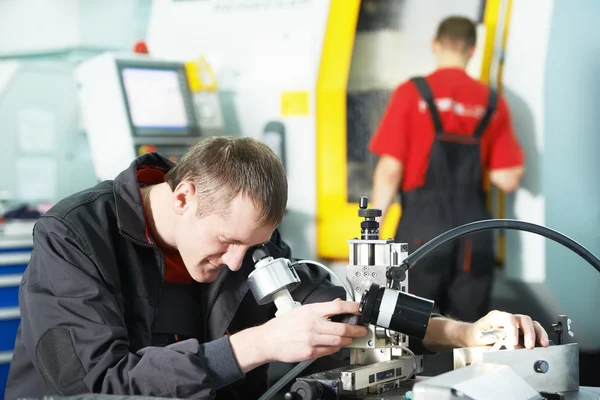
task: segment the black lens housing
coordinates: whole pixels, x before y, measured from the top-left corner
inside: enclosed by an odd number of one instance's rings
[[[414,338],[423,339],[425,335],[429,321],[433,311],[434,301],[400,291],[375,284],[372,284],[368,290],[364,292],[360,302],[361,323],[365,324],[369,323],[376,326],[388,329],[392,331],[404,334]]]

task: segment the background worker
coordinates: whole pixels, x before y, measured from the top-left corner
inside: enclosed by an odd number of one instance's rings
[[[454,16],[444,19],[439,25],[432,46],[436,61],[436,70],[425,77],[417,77],[403,83],[395,90],[368,148],[380,157],[374,173],[372,196],[373,207],[382,209],[384,215],[399,191],[402,211],[396,234],[396,241],[408,243],[410,252],[439,234],[461,224],[490,218],[486,205],[484,179],[487,172],[492,183],[505,192],[516,190],[524,172],[524,154],[513,131],[509,109],[506,101],[487,86],[467,75],[465,69],[474,52],[476,41],[476,25],[465,17]],[[466,321],[474,321],[485,315],[489,308],[495,258],[492,232],[483,232],[453,242],[431,254],[409,273],[409,288],[412,293],[435,300],[440,313]]]

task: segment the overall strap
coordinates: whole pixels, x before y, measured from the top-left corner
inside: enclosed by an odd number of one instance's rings
[[[442,122],[435,104],[433,94],[429,86],[426,81],[424,77],[416,77],[411,79],[411,80],[416,86],[421,96],[427,104],[430,113],[433,121],[436,132],[436,134],[442,134],[443,132]]]
[[[493,114],[496,110],[498,98],[496,91],[492,88],[490,88],[488,103],[487,109],[484,115],[480,121],[473,134],[473,138],[480,138],[483,134],[489,123]]]

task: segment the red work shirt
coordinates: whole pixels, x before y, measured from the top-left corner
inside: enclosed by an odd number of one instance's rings
[[[392,156],[403,163],[402,191],[406,191],[421,187],[425,182],[430,152],[434,139],[435,129],[427,106],[412,81],[407,81],[399,86],[392,95],[384,114],[369,146],[370,151],[380,156],[385,155]],[[489,91],[487,86],[469,76],[464,70],[456,68],[444,68],[425,77],[432,91],[444,131],[448,133],[472,135],[487,108]],[[525,156],[513,130],[508,105],[502,96],[498,96],[497,107],[481,139],[481,161],[484,170],[508,168],[523,165]]]
[[[165,257],[165,274],[164,279],[166,282],[180,284],[191,284],[193,280],[188,271],[178,251],[173,249],[165,248],[158,243],[155,243],[163,253]],[[138,183],[144,185],[151,185],[163,183],[164,181],[165,172],[161,170],[149,167],[145,168],[138,168],[137,177],[136,175]],[[146,237],[150,245],[154,243],[150,236],[147,228],[146,230]],[[146,210],[144,208],[144,212],[146,219],[146,223],[148,226],[148,222]]]

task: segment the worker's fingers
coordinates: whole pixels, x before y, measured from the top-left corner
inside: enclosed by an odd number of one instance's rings
[[[535,347],[536,337],[536,333],[532,319],[526,315],[515,315],[516,320],[519,325],[522,332],[523,332],[523,336],[524,340],[523,341],[524,347],[528,349],[532,349]]]
[[[334,301],[309,305],[316,309],[324,317],[328,318],[334,315],[345,314],[360,314],[359,309],[359,303],[350,301],[344,301],[336,300]]]
[[[342,348],[342,346],[316,346],[314,347],[310,347],[302,359],[305,360],[315,359],[333,354],[339,352]]]
[[[312,336],[311,345],[315,347],[333,347],[338,348],[350,345],[352,342],[353,338],[334,335],[323,334],[320,334]]]
[[[333,335],[341,337],[347,337],[351,338],[356,337],[364,337],[367,333],[367,328],[363,326],[359,325],[354,325],[345,323],[333,322],[325,320],[322,320],[317,327],[317,331],[322,334]]]
[[[490,328],[503,328],[506,332],[506,337],[505,339],[507,343],[513,346],[517,346],[519,342],[519,325],[514,315],[509,313],[494,310],[490,312],[485,318],[486,319],[485,323],[490,325]]]
[[[539,322],[535,321],[533,321],[533,326],[535,331],[537,342],[539,345],[545,347],[549,346],[549,339],[548,334],[546,331]]]

